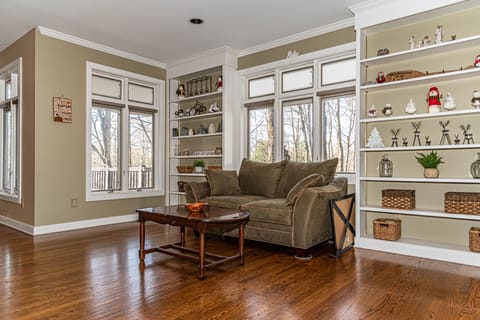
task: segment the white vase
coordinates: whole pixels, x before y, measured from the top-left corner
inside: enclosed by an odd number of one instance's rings
[[[216,133],[216,129],[214,124],[212,123],[211,122],[208,128],[208,133],[211,134]]]

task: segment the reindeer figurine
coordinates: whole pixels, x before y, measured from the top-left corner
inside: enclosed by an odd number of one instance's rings
[[[466,125],[460,125],[460,127],[463,132],[464,137],[463,144],[474,144],[473,136],[472,133],[469,133],[468,130],[470,130],[470,124]]]
[[[390,146],[395,147],[393,146],[398,147],[398,135],[400,131],[399,127],[398,129],[391,129],[391,133],[393,134],[392,141],[392,145]]]
[[[448,144],[451,144],[451,140],[449,134],[449,129],[445,128],[449,125],[450,121],[451,120],[448,120],[444,122],[443,121],[439,121],[439,123],[443,129],[442,130],[442,135],[440,143],[440,145],[442,145],[446,142],[448,142]]]
[[[414,137],[413,141],[412,146],[415,146],[416,142],[418,142],[418,145],[421,146],[420,137],[419,139],[420,133],[419,129],[421,128],[422,124],[422,122],[418,121],[420,122],[413,122],[411,123],[413,128],[415,129],[414,133]]]

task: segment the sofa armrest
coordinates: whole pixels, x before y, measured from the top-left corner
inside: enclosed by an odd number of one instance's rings
[[[185,183],[184,188],[184,189],[186,193],[186,202],[190,203],[193,202],[198,202],[203,199],[209,196],[210,194],[210,189],[209,185],[207,181],[202,181],[204,182],[189,182]]]
[[[294,206],[293,213],[293,247],[299,249],[307,249],[332,238],[332,233],[329,200],[347,194],[347,178],[337,178],[329,184],[324,186],[305,188],[299,196]]]

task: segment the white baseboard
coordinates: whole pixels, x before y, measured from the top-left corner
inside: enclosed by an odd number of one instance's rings
[[[31,225],[3,216],[0,215],[0,224],[4,225],[22,232],[31,235],[35,234],[34,233],[34,227]]]
[[[137,221],[139,216],[136,214],[130,214],[128,215],[116,216],[112,217],[93,219],[72,222],[48,225],[40,226],[34,226],[6,217],[0,216],[0,224],[2,224],[33,236],[58,232],[82,229],[87,228],[100,226],[121,223]]]

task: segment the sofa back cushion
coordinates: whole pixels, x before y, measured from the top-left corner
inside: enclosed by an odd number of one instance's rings
[[[276,193],[276,197],[285,197],[292,188],[294,186],[301,180],[306,177],[312,174],[319,174],[324,176],[324,180],[320,183],[329,184],[333,179],[335,174],[338,161],[338,158],[334,158],[322,162],[306,163],[301,162],[289,161],[286,165],[279,183]]]
[[[240,195],[241,191],[238,180],[236,170],[209,170],[205,170],[207,180],[209,184],[210,188],[210,196],[235,195]]]
[[[314,186],[325,185],[325,176],[318,174],[312,174],[305,177],[299,181],[291,188],[286,197],[285,203],[289,206],[293,206],[299,196],[303,191],[306,188]]]
[[[265,163],[253,161],[245,158],[243,160],[240,168],[238,177],[241,190],[244,195],[258,195],[272,198],[276,196],[276,191],[285,166],[287,162],[286,160],[275,163]]]

